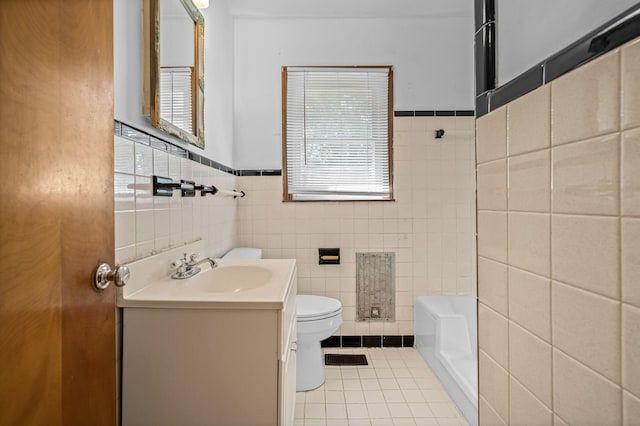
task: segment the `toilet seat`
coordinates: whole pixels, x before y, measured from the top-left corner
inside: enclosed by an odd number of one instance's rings
[[[296,311],[296,321],[301,322],[317,321],[320,320],[330,318],[339,314],[342,312],[342,306],[339,300],[322,296],[310,295],[296,295],[296,302],[297,306]]]

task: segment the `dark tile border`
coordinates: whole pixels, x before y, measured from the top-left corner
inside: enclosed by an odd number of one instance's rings
[[[478,118],[563,75],[613,50],[630,41],[640,37],[640,3],[638,3],[575,42],[525,72],[506,84],[488,92],[479,94],[476,99],[476,110]],[[476,65],[476,81],[480,71]],[[482,1],[476,0],[476,8]]]
[[[403,338],[403,347],[413,347],[414,345],[415,340],[413,335],[409,336],[402,336]]]
[[[114,134],[135,141],[135,142],[150,146],[155,149],[161,150],[180,157],[185,158],[212,168],[220,170],[226,173],[237,175],[237,172],[232,168],[212,160],[199,154],[189,151],[166,140],[164,140],[152,135],[145,131],[141,130],[122,122],[116,120],[114,126]]]
[[[413,347],[415,340],[413,335],[388,335],[384,336],[378,335],[365,335],[361,336],[332,336],[326,339],[321,342],[321,347],[326,348],[336,348],[341,347],[345,348],[364,347]]]
[[[341,347],[341,340],[340,336],[330,336],[330,337],[326,339],[321,342],[321,347],[333,348],[337,348]]]
[[[542,65],[529,70],[500,87],[490,94],[491,110],[496,109],[505,104],[543,85],[543,70]]]
[[[383,336],[383,347],[402,347],[402,336]]]
[[[416,110],[414,111],[394,111],[394,117],[421,117],[430,116],[428,117],[437,116],[439,117],[444,116],[475,116],[475,110]]]
[[[141,130],[122,122],[115,120],[114,125],[114,134],[154,148],[195,162],[236,176],[282,176],[282,171],[277,169],[259,170],[236,170],[221,163],[215,161],[197,153],[189,151],[166,140],[161,139],[145,131]]]
[[[236,173],[239,176],[280,176],[282,175],[282,171],[280,170],[237,170]]]
[[[382,347],[382,336],[363,336],[362,339],[363,347]]]
[[[341,336],[341,347],[362,347],[362,336]]]

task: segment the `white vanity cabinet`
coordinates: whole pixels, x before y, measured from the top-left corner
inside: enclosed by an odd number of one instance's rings
[[[288,285],[278,301],[266,303],[252,302],[197,304],[192,307],[189,303],[177,301],[174,305],[156,306],[125,307],[123,317],[122,425],[293,425],[294,419],[296,376],[296,281],[295,266],[292,266]]]

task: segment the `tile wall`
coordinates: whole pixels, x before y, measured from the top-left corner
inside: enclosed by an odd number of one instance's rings
[[[206,255],[220,256],[235,245],[236,230],[235,225],[237,201],[230,197],[208,195],[202,198],[197,191],[195,197],[181,197],[179,190],[171,197],[152,196],[152,176],[157,175],[171,178],[175,181],[192,180],[198,184],[213,185],[221,189],[236,189],[236,176],[198,163],[170,152],[170,146],[163,143],[155,143],[153,147],[147,143],[115,135],[115,234],[116,262],[122,263],[140,258],[199,239],[203,239]]]
[[[265,258],[297,258],[299,293],[322,295],[338,298],[343,304],[343,324],[337,335],[413,335],[413,297],[419,295],[476,294],[475,239],[475,176],[474,117],[396,117],[394,123],[394,184],[395,202],[282,202],[282,176],[238,177],[238,186],[248,193],[238,204],[238,241],[241,246],[263,247]],[[396,322],[355,322],[355,252],[391,251],[396,253]],[[318,265],[318,251],[319,247],[340,247],[342,260],[341,265]],[[435,139],[435,129],[444,129],[446,133],[442,139]]]
[[[480,424],[636,424],[640,418],[640,286],[640,93],[640,41],[635,41],[579,68],[477,120],[479,352],[480,382]]]

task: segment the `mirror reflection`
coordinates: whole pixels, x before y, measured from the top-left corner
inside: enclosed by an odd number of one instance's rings
[[[191,0],[149,0],[150,18],[150,37],[154,42],[150,46],[150,120],[152,125],[200,147],[204,147],[203,110],[204,101],[203,52],[204,20],[198,9]]]

